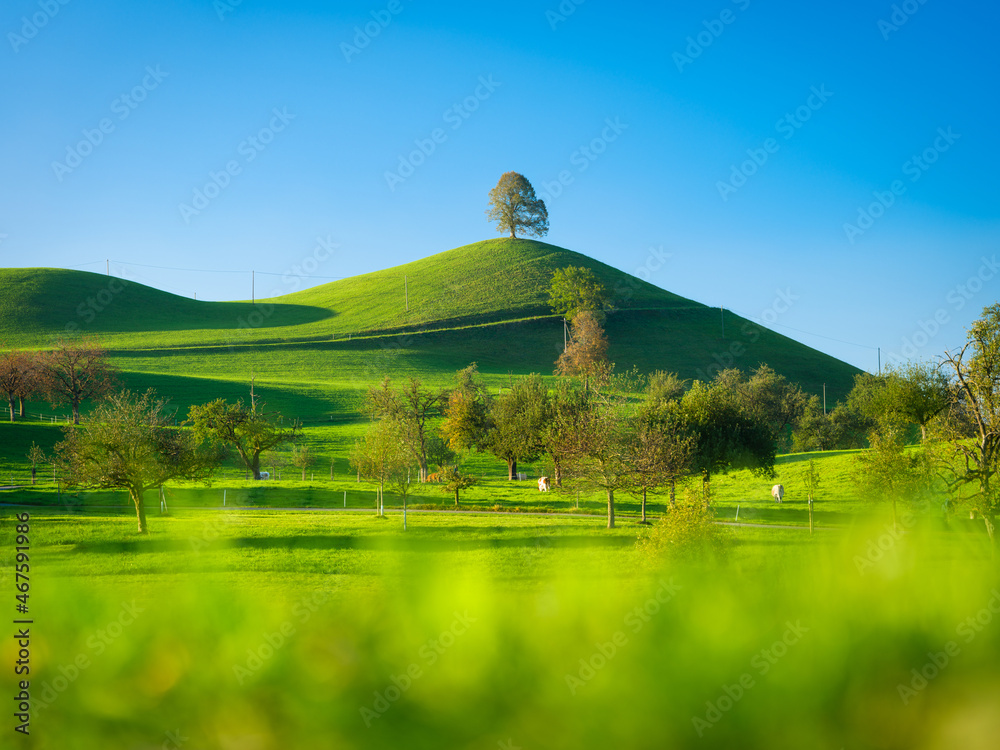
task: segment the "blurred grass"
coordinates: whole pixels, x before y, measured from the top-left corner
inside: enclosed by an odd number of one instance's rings
[[[959,627],[989,604],[1000,581],[979,538],[943,533],[926,520],[889,545],[882,525],[813,536],[797,530],[726,528],[730,549],[725,566],[707,563],[664,569],[637,551],[635,525],[607,532],[598,520],[504,516],[413,516],[404,535],[398,515],[180,511],[155,520],[149,540],[131,537],[132,520],[115,516],[35,515],[32,520],[33,697],[56,697],[32,722],[32,748],[159,748],[175,730],[194,748],[494,748],[509,741],[521,748],[693,747],[724,748],[993,748],[998,726],[1000,623],[989,621],[968,640]],[[961,650],[906,706],[897,688],[953,640]],[[699,737],[691,718],[704,717],[745,673],[755,683]],[[407,670],[419,672],[397,699],[378,702]],[[81,653],[90,664],[71,681],[56,682]],[[0,545],[12,549],[12,516],[3,510]],[[881,539],[886,550],[861,573],[857,563]],[[789,623],[806,632],[783,651],[773,645],[789,633]],[[0,648],[0,663],[11,664],[15,653],[9,637]],[[0,590],[12,590],[11,565],[2,566]],[[115,627],[134,600],[140,611],[130,623]],[[4,668],[0,688],[12,695],[11,671]]]

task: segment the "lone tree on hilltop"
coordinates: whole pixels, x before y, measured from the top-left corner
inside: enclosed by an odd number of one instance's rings
[[[516,232],[519,228],[524,230],[524,234],[542,237],[548,232],[548,214],[543,200],[537,198],[530,182],[521,174],[511,171],[503,174],[496,186],[489,193],[490,207],[487,212],[488,218],[497,222],[497,232],[509,232],[511,238],[516,238]]]
[[[218,464],[220,452],[204,445],[192,431],[173,427],[174,415],[165,411],[165,403],[157,398],[152,390],[138,397],[125,391],[113,394],[95,408],[83,426],[66,426],[64,440],[56,445],[57,464],[68,485],[96,488],[127,490],[136,508],[139,534],[148,533],[143,494],[171,479],[206,480]]]

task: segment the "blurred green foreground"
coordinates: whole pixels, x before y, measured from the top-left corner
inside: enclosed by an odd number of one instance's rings
[[[682,565],[659,559],[635,546],[644,526],[604,530],[600,519],[411,514],[404,534],[399,515],[192,511],[156,519],[149,539],[136,539],[133,519],[123,516],[31,515],[31,735],[16,734],[13,624],[0,642],[1,686],[7,707],[0,747],[75,750],[337,748],[800,748],[861,750],[867,748],[995,748],[1000,746],[1000,578],[979,535],[948,532],[930,521],[908,519],[897,535],[886,524],[809,534],[802,530],[726,528],[718,552]],[[14,515],[7,509],[0,514],[1,585],[9,620],[14,619]]]

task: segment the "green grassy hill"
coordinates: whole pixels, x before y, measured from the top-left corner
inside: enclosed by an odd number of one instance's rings
[[[493,239],[443,252],[408,264],[257,302],[198,302],[123,280],[86,272],[46,269],[0,269],[0,344],[44,349],[67,330],[77,330],[100,337],[133,388],[153,386],[180,405],[243,394],[252,372],[274,407],[312,423],[355,418],[363,391],[387,374],[400,378],[413,373],[432,385],[445,385],[455,370],[476,361],[491,384],[506,382],[510,373],[551,373],[563,341],[563,322],[547,308],[547,291],[553,271],[571,264],[591,268],[612,294],[616,310],[607,321],[612,357],[620,369],[673,370],[685,378],[709,379],[724,365],[750,369],[764,362],[815,394],[826,384],[831,401],[847,394],[856,368],[728,312],[723,340],[718,311],[661,289],[578,253],[531,240]]]

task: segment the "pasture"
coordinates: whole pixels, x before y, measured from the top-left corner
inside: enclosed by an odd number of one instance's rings
[[[635,541],[646,529],[628,523],[608,532],[597,519],[507,514],[411,514],[405,534],[396,509],[379,519],[372,513],[178,508],[153,520],[151,536],[137,539],[128,513],[32,510],[32,634],[33,748],[167,748],[180,737],[189,748],[498,748],[652,747],[988,748],[997,730],[1000,582],[979,535],[942,532],[934,520],[916,516],[898,536],[888,535],[884,521],[810,535],[799,529],[727,527],[721,553],[694,564],[672,564],[639,551]],[[13,509],[3,509],[0,545],[14,546]],[[17,644],[6,638],[0,659],[13,663]],[[11,569],[3,567],[0,589],[13,590]],[[12,675],[4,671],[4,695],[13,695]]]

